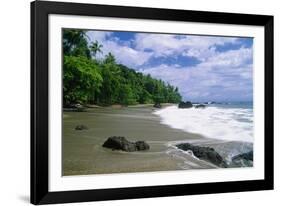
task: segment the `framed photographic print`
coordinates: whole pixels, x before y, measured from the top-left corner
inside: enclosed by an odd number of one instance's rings
[[[184,195],[263,190],[273,189],[273,16],[146,8],[55,2],[36,1],[31,3],[31,203],[36,204],[59,203]]]

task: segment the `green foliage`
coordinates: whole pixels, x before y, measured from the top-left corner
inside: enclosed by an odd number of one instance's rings
[[[109,52],[105,57],[104,63],[107,64],[116,64],[116,62],[115,58],[111,52]]]
[[[92,42],[90,46],[90,50],[95,58],[96,56],[96,54],[100,52],[102,53],[101,47],[102,49],[103,45],[99,44],[98,41],[94,41],[96,42]]]
[[[150,103],[177,103],[182,100],[177,88],[160,80],[154,79],[149,75],[145,75],[127,67],[121,64],[117,64],[114,56],[112,53],[108,53],[102,61],[95,60],[97,52],[101,52],[102,45],[96,41],[88,44],[86,32],[82,30],[65,29],[63,32],[63,44],[64,58],[63,67],[64,71],[63,76],[63,100],[66,107],[76,103],[92,103],[104,105],[119,104],[126,105]]]
[[[103,79],[100,73],[99,68],[97,63],[91,60],[81,56],[77,57],[73,56],[64,56],[64,71],[63,80],[64,88],[63,86],[64,98],[64,104],[69,105],[73,103],[86,103],[94,100],[95,97],[94,94],[99,93],[103,80]]]
[[[85,56],[88,58],[90,58],[90,49],[88,48],[87,39],[86,40],[87,37],[86,32],[83,30],[68,29],[64,29],[63,32],[63,49],[64,55],[73,56]]]
[[[131,85],[126,84],[122,84],[119,89],[119,102],[124,105],[130,105],[137,104],[137,100],[133,91],[131,87],[129,86]]]

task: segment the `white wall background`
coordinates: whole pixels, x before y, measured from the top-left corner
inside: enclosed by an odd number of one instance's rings
[[[29,5],[30,0],[18,0],[10,1],[6,0],[1,2],[0,11],[0,82],[0,166],[0,205],[29,205],[29,151],[30,135],[29,126],[30,82],[30,10]],[[281,141],[279,137],[281,134],[280,125],[281,121],[280,111],[281,99],[281,76],[279,68],[281,64],[279,56],[281,52],[281,18],[280,7],[277,0],[257,0],[253,1],[237,0],[228,1],[222,0],[194,0],[190,1],[176,0],[136,0],[132,1],[128,0],[76,0],[82,2],[105,4],[167,8],[197,10],[202,10],[228,12],[260,14],[269,14],[275,16],[275,98],[275,191],[270,191],[250,192],[177,197],[155,198],[132,200],[127,200],[87,203],[68,204],[71,205],[136,205],[212,205],[216,204],[217,206],[224,205],[232,206],[241,205],[265,205],[270,204],[274,205],[281,200],[281,163],[279,158],[281,155],[281,150],[278,145],[280,145]]]

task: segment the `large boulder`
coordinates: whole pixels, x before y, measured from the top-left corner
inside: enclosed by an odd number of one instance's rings
[[[143,150],[147,150],[150,148],[148,144],[146,142],[142,141],[132,142],[128,141],[125,137],[119,136],[112,136],[114,137],[109,137],[104,143],[102,146],[108,148],[112,149],[113,150],[120,150],[128,152],[139,151]]]
[[[195,108],[203,108],[207,107],[203,104],[198,104],[200,105],[196,105]]]
[[[192,108],[193,106],[191,102],[189,101],[185,101],[187,102],[180,102],[178,106],[178,108],[183,108],[181,109],[188,108]]]
[[[253,166],[253,152],[251,149],[251,151],[237,155],[232,158],[232,163],[231,163],[233,167],[246,167]]]
[[[225,161],[221,156],[221,155],[214,150],[214,148],[209,147],[205,147],[197,146],[187,143],[182,143],[177,145],[176,146],[176,147],[182,150],[187,151],[192,151],[195,156],[200,159],[211,162],[212,163],[217,166],[225,168],[229,166],[227,164]]]

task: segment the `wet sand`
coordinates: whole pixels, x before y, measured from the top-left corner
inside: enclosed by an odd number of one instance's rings
[[[87,112],[64,112],[63,117],[63,175],[82,175],[107,173],[161,171],[189,169],[193,169],[216,168],[217,167],[209,163],[192,157],[180,152],[169,145],[170,142],[179,141],[186,141],[200,143],[210,143],[210,140],[206,139],[199,135],[185,132],[177,129],[174,129],[160,123],[160,118],[152,113],[155,109],[150,106],[146,107],[101,108],[96,108],[88,109]],[[124,136],[130,141],[145,140],[150,146],[150,150],[138,152],[130,152],[114,151],[101,147],[105,140],[111,136]],[[73,128],[81,123],[85,125],[90,129],[78,131]],[[215,140],[211,140],[212,144]]]

